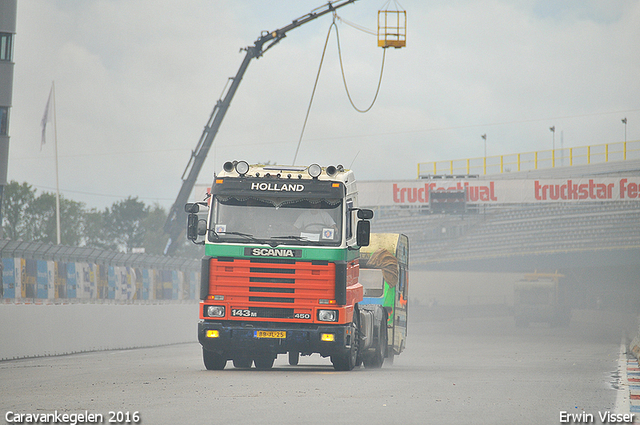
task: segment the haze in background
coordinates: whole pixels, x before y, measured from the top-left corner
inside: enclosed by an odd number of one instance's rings
[[[340,74],[335,35],[331,39],[297,163],[341,164],[355,168],[359,180],[416,178],[416,162],[483,156],[486,133],[488,155],[551,149],[554,125],[556,148],[623,141],[625,128],[620,119],[628,118],[627,140],[640,139],[640,57],[636,53],[640,34],[640,1],[599,2],[595,1],[402,1],[408,16],[407,49],[388,50],[382,86],[376,105],[367,115],[355,112],[348,102]],[[64,197],[101,208],[130,195],[169,207],[178,193],[184,168],[229,77],[234,76],[245,53],[238,49],[251,45],[263,30],[276,30],[324,3],[318,0],[266,2],[259,1],[185,0],[160,3],[148,0],[119,1],[113,0],[53,1],[20,0],[14,53],[15,69],[8,179],[29,183],[44,191],[55,191],[52,132],[41,151],[41,121],[52,81],[56,84],[56,107],[61,191]],[[298,28],[250,66],[225,119],[198,181],[207,184],[224,161],[236,159],[284,164],[292,162],[332,17],[326,16]],[[357,106],[367,107],[374,95],[383,56],[375,37],[338,22],[347,82]],[[381,1],[360,0],[339,10],[340,17],[374,30]]]

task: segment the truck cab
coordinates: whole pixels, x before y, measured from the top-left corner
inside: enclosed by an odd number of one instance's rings
[[[206,369],[223,369],[230,359],[236,367],[271,368],[278,354],[288,353],[290,364],[297,364],[299,356],[317,353],[331,359],[336,370],[351,370],[370,353],[372,338],[366,338],[381,326],[382,309],[360,309],[364,291],[359,281],[360,248],[369,244],[369,222],[374,212],[359,208],[354,173],[339,166],[321,167],[315,164],[307,167],[264,165],[250,165],[243,161],[226,163],[222,172],[214,178],[210,197],[206,203],[186,204],[185,209],[189,214],[187,234],[189,239],[205,245],[205,255],[202,261],[198,338],[203,348],[203,357]],[[201,206],[208,207],[206,224],[196,216]]]

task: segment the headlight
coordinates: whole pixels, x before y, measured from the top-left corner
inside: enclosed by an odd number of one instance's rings
[[[206,310],[206,316],[209,317],[224,317],[225,315],[225,307],[223,306],[207,306],[205,312]]]
[[[313,178],[316,178],[321,175],[322,169],[318,164],[313,164],[309,166],[307,170],[308,174]]]
[[[318,319],[319,321],[332,322],[336,322],[338,319],[338,312],[335,310],[318,310]]]
[[[249,171],[249,164],[245,161],[240,161],[236,163],[235,168],[236,172],[240,175],[243,176]]]

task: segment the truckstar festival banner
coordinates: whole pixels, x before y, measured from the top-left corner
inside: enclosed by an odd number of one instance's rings
[[[557,179],[523,179],[511,180],[501,179],[491,180],[473,179],[390,181],[358,181],[358,188],[360,204],[367,207],[400,205],[407,206],[429,205],[429,192],[453,190],[466,190],[466,201],[471,204],[499,204],[522,203],[559,202],[629,201],[640,201],[640,177],[618,177],[614,178],[579,178]]]

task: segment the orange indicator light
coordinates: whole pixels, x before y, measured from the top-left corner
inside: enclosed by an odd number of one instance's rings
[[[330,334],[325,333],[321,334],[321,341],[327,342],[331,342],[335,341],[335,334]]]

